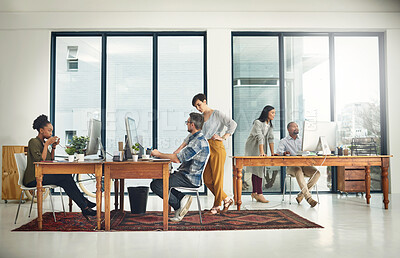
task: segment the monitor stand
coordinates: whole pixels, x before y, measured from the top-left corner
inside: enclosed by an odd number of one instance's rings
[[[322,154],[325,155],[331,155],[331,151],[330,150],[329,145],[325,137],[326,136],[320,136],[319,139],[318,145],[318,149],[322,149]]]
[[[101,154],[100,157],[102,160],[106,160],[106,154],[100,138],[100,136],[98,139],[100,147]]]

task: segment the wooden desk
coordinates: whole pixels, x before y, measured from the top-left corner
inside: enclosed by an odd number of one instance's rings
[[[123,187],[124,183],[124,179],[163,179],[163,229],[168,231],[168,198],[167,198],[169,191],[169,162],[162,162],[141,161],[137,162],[104,162],[104,175],[105,197],[105,230],[110,231],[110,195],[111,179],[120,179],[122,188],[120,192],[121,196],[121,208],[123,211],[123,200],[124,192]],[[117,187],[115,197],[116,198],[115,209],[118,210],[118,202],[117,200],[118,196]]]
[[[365,167],[366,197],[367,204],[370,204],[370,186],[371,182],[370,171],[370,166],[380,166],[381,168],[383,199],[385,209],[388,209],[388,190],[389,186],[388,177],[389,159],[392,155],[386,155],[382,156],[304,156],[267,156],[263,157],[255,156],[233,156],[233,171],[234,199],[237,206],[237,210],[239,210],[242,203],[241,199],[242,189],[242,171],[244,166],[361,166]]]
[[[44,161],[42,162],[35,162],[35,174],[37,182],[37,196],[38,218],[38,226],[40,231],[42,228],[42,196],[43,189],[42,185],[43,175],[46,174],[95,174],[96,178],[96,198],[97,220],[97,228],[100,229],[101,227],[101,189],[102,167],[102,161],[95,161],[73,162],[60,162]]]

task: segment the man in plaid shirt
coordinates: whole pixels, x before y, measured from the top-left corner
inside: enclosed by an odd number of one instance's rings
[[[208,142],[201,132],[204,122],[204,118],[202,114],[196,113],[191,113],[187,121],[185,121],[188,130],[191,134],[187,145],[179,153],[169,154],[165,154],[160,152],[156,149],[152,151],[151,155],[156,157],[169,159],[173,162],[178,163],[182,163],[175,173],[171,174],[169,178],[169,187],[179,187],[196,188],[202,185],[202,174],[210,153]],[[192,201],[192,197],[172,188],[168,203],[175,209],[175,215],[170,221],[181,221],[188,211]],[[163,198],[163,184],[162,179],[154,179],[150,185],[150,187],[154,193]]]

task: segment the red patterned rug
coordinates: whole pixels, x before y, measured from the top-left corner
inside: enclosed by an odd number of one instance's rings
[[[304,218],[287,209],[275,209],[273,210],[256,210],[230,211],[224,214],[216,215],[210,215],[202,214],[203,224],[200,224],[198,212],[192,211],[187,214],[181,222],[169,222],[169,231],[193,231],[238,230],[275,229],[324,228]],[[162,230],[163,226],[162,221],[162,212],[156,211],[150,211],[143,215],[132,214],[129,212],[111,212],[111,231],[151,231]],[[93,216],[89,222],[79,213],[74,212],[63,214],[62,212],[56,213],[57,222],[55,222],[50,212],[43,214],[43,231],[96,231],[96,220]],[[37,219],[34,220],[12,231],[38,231],[37,223]],[[104,229],[104,220],[102,217],[102,229]]]

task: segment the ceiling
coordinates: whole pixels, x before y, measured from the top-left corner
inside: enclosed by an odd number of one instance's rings
[[[0,12],[400,12],[400,0],[200,0],[98,0],[34,0],[0,0]]]

